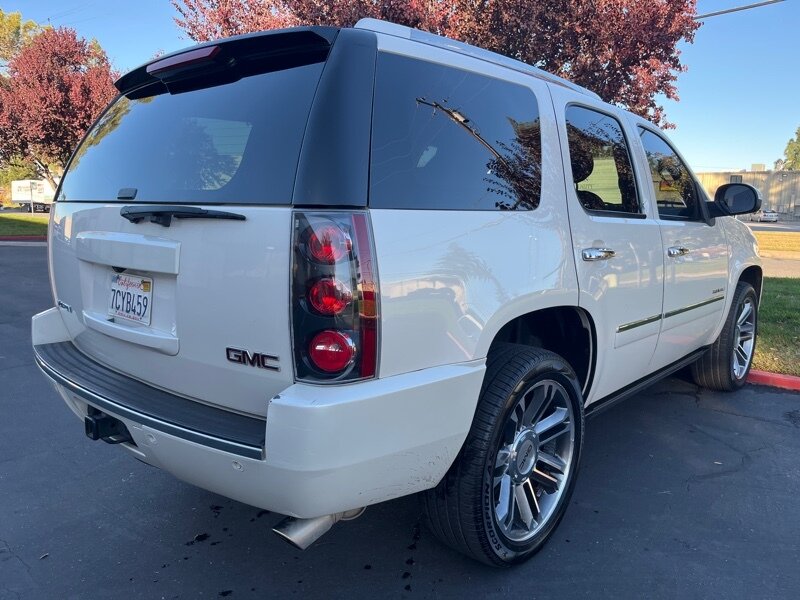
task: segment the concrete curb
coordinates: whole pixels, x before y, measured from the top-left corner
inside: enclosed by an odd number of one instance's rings
[[[800,391],[800,377],[754,370],[750,370],[747,381],[752,384],[770,386],[795,391]]]
[[[47,241],[47,236],[0,236],[0,241],[19,242],[43,242]]]

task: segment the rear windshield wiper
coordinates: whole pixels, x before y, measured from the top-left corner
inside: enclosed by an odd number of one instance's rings
[[[138,223],[148,218],[149,222],[160,224],[165,227],[169,227],[173,217],[177,219],[209,219],[246,220],[245,215],[225,211],[204,209],[188,206],[150,205],[152,206],[125,206],[120,209],[120,215],[133,223]]]

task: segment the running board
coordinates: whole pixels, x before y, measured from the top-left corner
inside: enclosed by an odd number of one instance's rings
[[[593,403],[586,408],[585,413],[585,417],[592,417],[626,399],[638,393],[658,381],[674,373],[697,360],[708,350],[710,346],[705,346],[693,352],[681,359],[643,378],[638,380],[611,394]]]

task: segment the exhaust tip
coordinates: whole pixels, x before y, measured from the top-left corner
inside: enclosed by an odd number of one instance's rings
[[[365,509],[361,508],[354,510],[307,519],[300,519],[293,517],[287,517],[278,523],[273,529],[274,533],[293,546],[301,550],[305,550],[332,528],[334,524],[341,520],[351,520],[361,515]]]
[[[285,522],[288,520],[293,518],[291,517],[287,517],[272,529],[273,533],[294,547],[300,550],[305,550],[308,546],[303,546],[298,543],[285,529],[290,525]]]
[[[305,550],[330,529],[339,520],[337,515],[327,515],[309,519],[299,519],[292,517],[287,517],[273,528],[273,532],[300,550]]]

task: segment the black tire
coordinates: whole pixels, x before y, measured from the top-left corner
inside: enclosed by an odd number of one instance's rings
[[[740,389],[745,383],[752,364],[752,357],[755,353],[758,327],[758,298],[754,289],[749,283],[740,281],[736,287],[733,300],[723,328],[718,338],[707,352],[691,366],[692,378],[697,385],[708,389],[720,391],[734,391]],[[738,377],[734,370],[733,360],[737,339],[737,320],[744,306],[747,301],[752,303],[754,314],[754,334],[751,358],[744,372]]]
[[[487,369],[472,427],[461,451],[442,481],[434,488],[421,495],[423,509],[427,516],[428,526],[439,539],[456,550],[491,566],[508,566],[528,559],[541,548],[558,525],[569,503],[580,463],[584,426],[583,402],[579,383],[571,366],[560,356],[550,351],[513,344],[503,344],[492,350],[487,360]],[[572,425],[570,468],[561,482],[563,490],[553,505],[552,512],[530,539],[519,542],[506,537],[497,525],[492,483],[496,457],[507,431],[506,424],[524,394],[538,382],[555,381],[565,393],[571,407]]]

